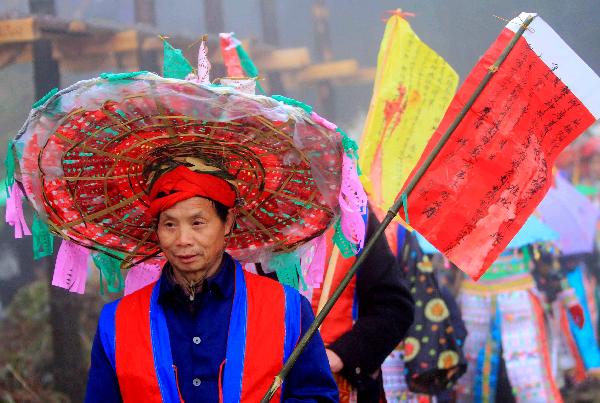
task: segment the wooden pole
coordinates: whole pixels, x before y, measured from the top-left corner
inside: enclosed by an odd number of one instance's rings
[[[204,0],[205,31],[210,34],[216,34],[220,33],[225,32],[225,27],[223,7],[223,0]]]
[[[54,257],[44,257],[43,261],[46,267],[48,277],[49,295],[49,319],[52,335],[51,333],[53,357],[52,370],[55,388],[69,397],[73,401],[83,401],[85,392],[86,369],[83,363],[83,349],[79,333],[81,325],[81,303],[66,291],[50,285],[54,266]],[[35,100],[39,99],[52,89],[60,86],[60,71],[58,62],[52,56],[52,43],[48,40],[36,40],[33,44],[33,76],[35,91]],[[29,0],[30,13],[41,15],[55,15],[55,5],[54,0]]]
[[[204,33],[205,33],[218,38],[217,35],[225,32],[225,24],[223,8],[223,0],[204,0]],[[225,65],[213,63],[211,70],[211,80],[218,77],[225,77],[226,75]],[[220,43],[217,39],[216,43]]]
[[[146,24],[150,26],[156,26],[156,21],[155,0],[134,0],[134,4],[135,22],[138,23]]]
[[[332,61],[334,58],[331,43],[331,38],[329,26],[329,11],[324,0],[314,0],[312,8],[316,46],[320,60],[325,62]],[[330,81],[325,80],[318,82],[317,87],[318,95],[317,106],[320,114],[330,120],[335,121],[335,97],[333,85]]]
[[[373,235],[367,242],[363,250],[321,311],[317,315],[315,319],[292,353],[280,372],[275,378],[270,388],[260,402],[268,403],[279,387],[312,337],[316,332],[360,266],[366,258],[379,238],[402,207],[403,201],[411,193],[431,164],[474,103],[494,74],[498,69],[534,18],[530,16],[525,21],[495,62],[489,69],[486,75],[479,84],[467,102],[456,117],[410,181],[403,193],[398,195],[394,203],[390,208],[381,224],[375,231]]]
[[[277,46],[279,44],[279,32],[277,24],[277,12],[276,8],[277,4],[276,0],[261,0],[260,3],[262,27],[262,34],[264,43]],[[268,76],[270,94],[284,94],[284,90],[280,72],[271,72]]]
[[[147,25],[154,28],[156,24],[156,19],[155,0],[135,0],[134,5],[135,23]],[[161,74],[158,58],[159,52],[155,50],[144,50],[138,47],[137,52],[137,56],[138,70],[145,70]]]

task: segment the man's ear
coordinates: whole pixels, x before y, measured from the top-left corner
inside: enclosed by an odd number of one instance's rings
[[[236,215],[237,215],[235,210],[233,209],[229,209],[226,219],[225,223],[226,231],[226,235],[230,235],[232,231],[235,224]]]

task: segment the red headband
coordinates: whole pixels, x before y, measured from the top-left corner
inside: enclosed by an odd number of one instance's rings
[[[193,197],[204,197],[220,203],[230,208],[235,205],[236,193],[232,186],[225,180],[211,174],[194,172],[183,166],[178,167],[162,175],[153,185],[149,195],[150,205],[148,212],[152,217],[157,217],[161,212],[170,208],[177,203]]]

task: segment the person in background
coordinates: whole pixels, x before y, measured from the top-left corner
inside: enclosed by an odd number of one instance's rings
[[[385,401],[381,367],[385,359],[402,340],[413,322],[414,314],[414,304],[398,264],[384,236],[378,240],[353,279],[322,325],[320,331],[326,346],[326,351],[331,369],[338,384],[341,402],[354,402],[365,403]],[[312,306],[316,314],[325,302],[355,261],[354,257],[344,258],[336,245],[329,243],[327,253],[329,260],[321,286],[312,290]],[[366,231],[365,244],[370,239],[380,223],[374,213],[369,212],[366,218]]]

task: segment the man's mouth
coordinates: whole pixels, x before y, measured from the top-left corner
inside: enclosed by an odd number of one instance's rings
[[[188,255],[176,255],[177,259],[181,261],[183,263],[190,263],[196,260],[196,258],[200,255],[196,254],[192,254]]]

